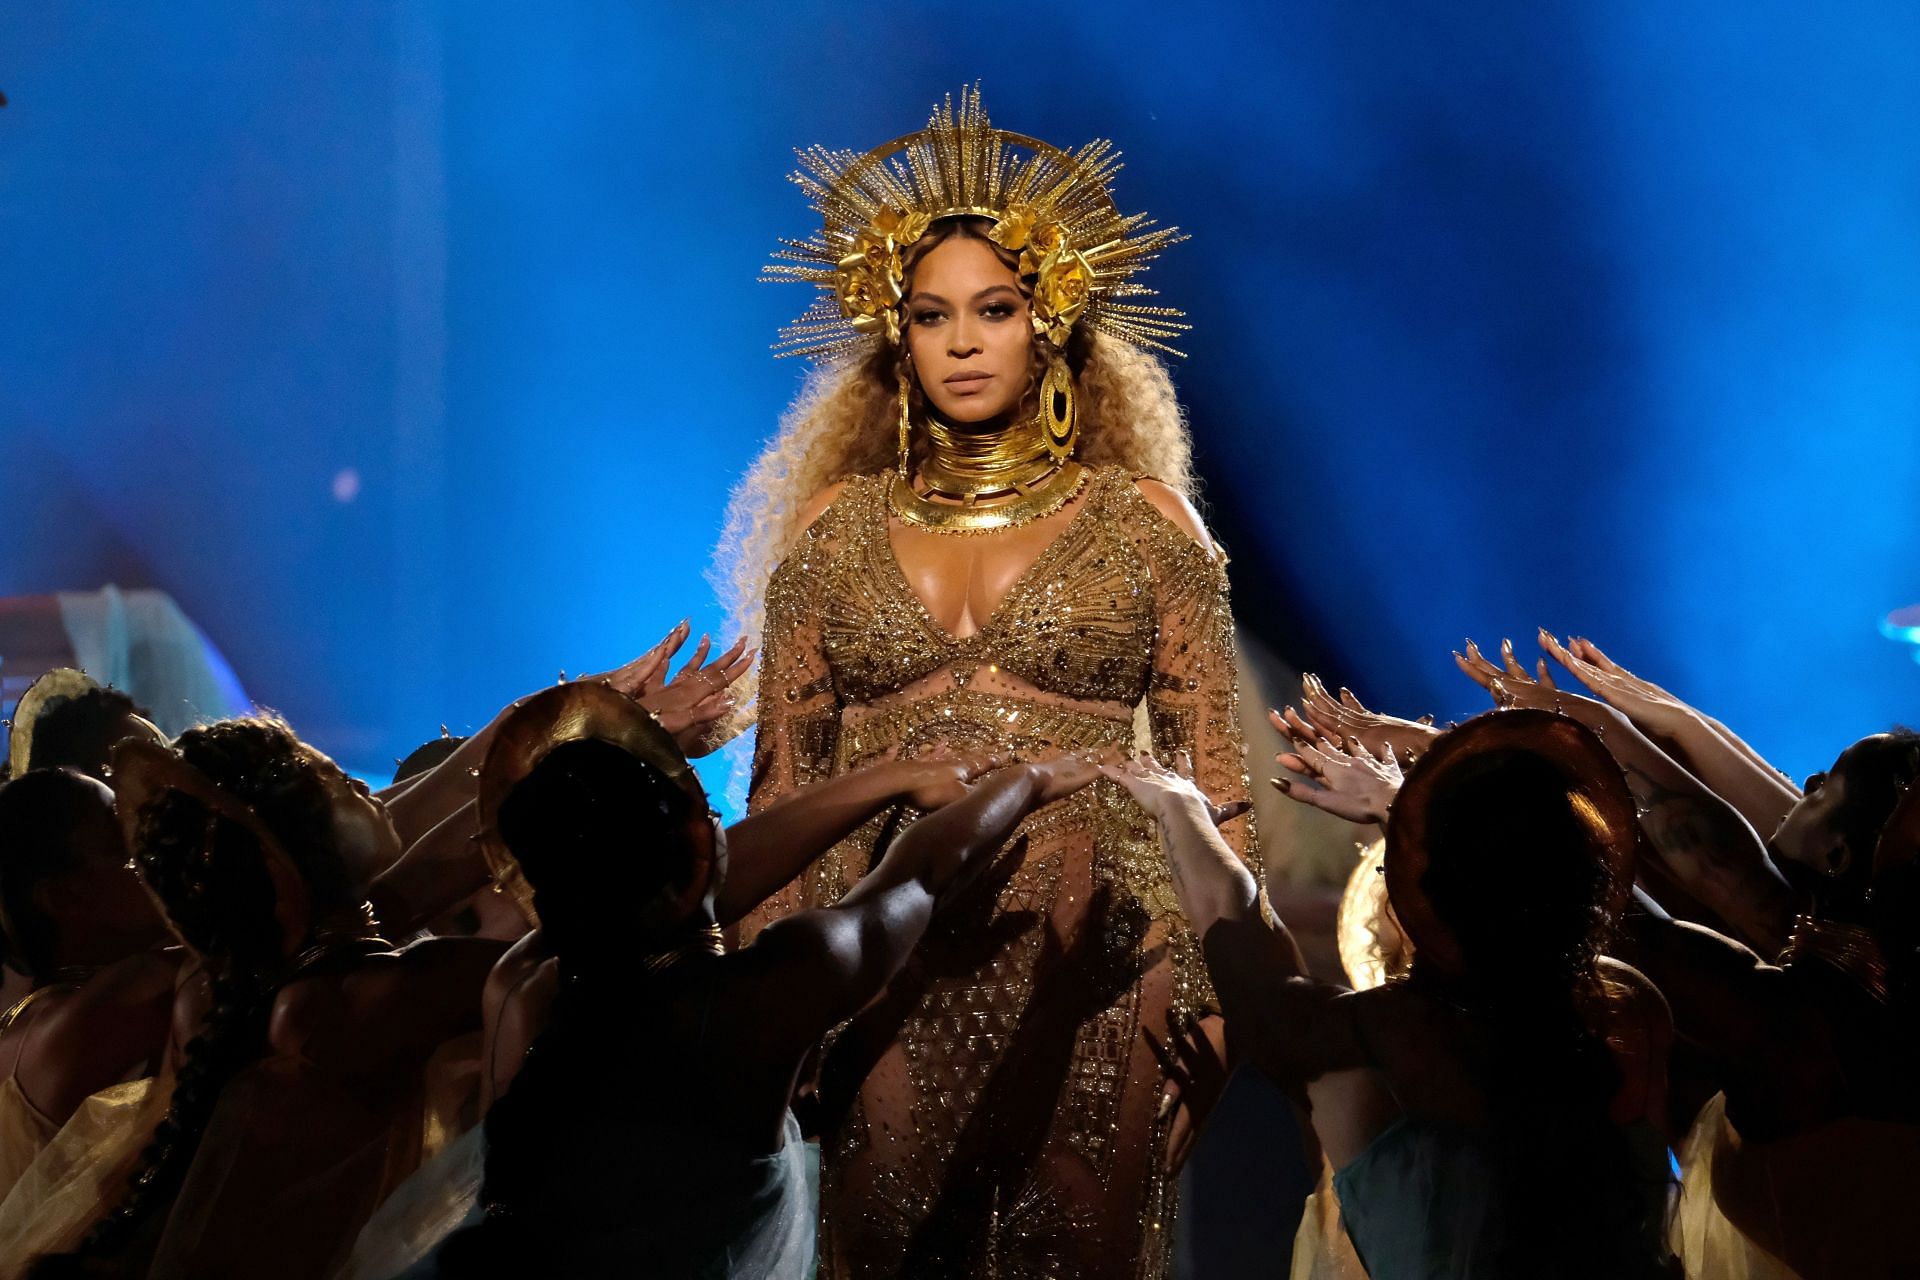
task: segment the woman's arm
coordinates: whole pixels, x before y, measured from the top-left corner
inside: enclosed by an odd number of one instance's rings
[[[1800,798],[1799,790],[1726,727],[1659,687],[1620,667],[1589,641],[1575,638],[1566,646],[1542,629],[1538,641],[1550,655],[1598,697],[1627,716],[1650,739],[1670,741],[1682,754],[1682,762],[1709,788],[1737,809],[1756,831],[1769,834]]]
[[[1017,765],[995,771],[974,784],[967,795],[911,824],[893,841],[879,863],[834,906],[802,912],[770,925],[745,953],[760,973],[757,996],[769,1034],[794,1047],[805,1046],[857,1011],[883,989],[917,945],[938,906],[949,899],[998,851],[1028,814],[1089,784],[1098,766],[1073,756]]]
[[[325,1069],[350,1078],[379,1080],[421,1064],[436,1047],[454,1036],[482,1028],[482,992],[488,975],[508,946],[489,939],[447,937],[416,942],[395,955],[372,957],[337,982],[297,983],[280,993],[268,1035],[275,1053],[303,1056]]]
[[[767,586],[757,694],[758,710],[748,802],[749,817],[765,812],[791,793],[831,777],[839,737],[841,708],[825,651],[819,611],[819,579],[833,542],[830,516],[810,521],[799,541],[772,574]],[[742,917],[739,931],[742,942],[751,942],[762,928],[806,905],[805,878],[797,872],[768,891],[754,890],[762,900]],[[824,511],[823,498],[812,504]]]
[[[374,878],[367,893],[381,928],[396,941],[410,936],[490,884],[489,872],[475,837],[478,828],[474,801],[469,799],[413,844],[393,864]]]
[[[716,902],[716,916],[723,926],[734,923],[798,876],[813,861],[877,813],[901,801],[928,813],[966,796],[971,779],[993,767],[993,763],[943,759],[886,761],[838,777],[811,783],[790,792],[728,828],[729,868]]]
[[[526,934],[502,955],[487,975],[482,997],[482,1058],[481,1109],[483,1113],[508,1091],[535,1039],[544,1027],[559,985],[558,963],[538,930]]]
[[[1129,791],[1157,821],[1182,907],[1203,941],[1204,954],[1235,1045],[1244,1045],[1252,1060],[1287,1084],[1310,1080],[1326,1072],[1366,1063],[1346,1000],[1352,994],[1342,987],[1314,981],[1296,941],[1270,906],[1262,907],[1251,874],[1216,832],[1204,797],[1190,780],[1149,760],[1137,759],[1124,766],[1102,766],[1102,771]]]
[[[1149,507],[1132,531],[1151,572],[1157,621],[1151,681],[1146,701],[1154,755],[1167,762],[1184,753],[1191,762],[1194,782],[1216,809],[1234,809],[1241,815],[1222,824],[1220,835],[1259,880],[1261,869],[1239,714],[1238,674],[1233,621],[1224,554],[1214,545],[1190,505],[1167,485],[1143,478],[1136,489]]]

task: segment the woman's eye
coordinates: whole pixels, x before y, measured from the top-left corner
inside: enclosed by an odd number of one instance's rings
[[[990,304],[982,310],[982,316],[998,319],[1010,317],[1013,313],[1013,309],[1010,304],[1002,302]]]
[[[931,324],[942,318],[942,313],[932,310],[922,310],[913,314],[913,322],[917,324]]]

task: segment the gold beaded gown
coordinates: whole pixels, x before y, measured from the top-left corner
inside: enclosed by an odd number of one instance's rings
[[[1197,946],[1179,911],[1152,821],[1120,789],[1105,781],[1029,816],[984,878],[946,908],[889,992],[828,1039],[815,1095],[822,1136],[822,1277],[1141,1277],[1165,1273],[1176,1189],[1161,1167],[1168,1121],[1157,1113],[1163,1078],[1142,1033],[1164,1034],[1169,1012],[1203,1008],[1211,1000]],[[1247,781],[1237,717],[1232,624],[1223,562],[1159,513],[1123,468],[1094,468],[1062,529],[976,633],[957,639],[940,626],[912,589],[891,548],[886,474],[853,478],[769,580],[750,809],[757,811],[798,786],[874,762],[935,749],[1003,751],[1016,760],[1135,744],[1135,710],[1142,707],[1156,754],[1191,753],[1198,781],[1217,805],[1246,797]],[[876,848],[912,813],[883,814],[823,857],[746,921],[743,940],[785,913],[834,901],[870,868]],[[1253,860],[1250,815],[1223,828],[1229,843]]]

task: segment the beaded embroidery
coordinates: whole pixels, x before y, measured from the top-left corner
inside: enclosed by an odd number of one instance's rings
[[[859,1098],[852,1122],[825,1140],[822,1276],[885,1275],[943,1248],[970,1252],[978,1274],[1058,1275],[1062,1258],[1108,1257],[1086,1274],[1159,1276],[1166,1265],[1174,1187],[1159,1171],[1166,1124],[1153,1118],[1161,1081],[1139,1031],[1213,1000],[1196,943],[1181,917],[1152,822],[1119,788],[1104,782],[1028,817],[1009,845],[1020,863],[986,903],[951,910],[931,931],[909,973],[922,986],[897,1035],[908,1098]],[[959,640],[942,629],[909,585],[890,544],[885,475],[855,477],[800,540],[769,582],[761,677],[762,707],[750,805],[756,811],[805,782],[939,745],[1005,750],[1015,760],[1134,742],[1140,705],[1156,753],[1190,752],[1200,784],[1218,804],[1248,795],[1237,713],[1232,628],[1223,564],[1152,507],[1124,469],[1098,468],[1060,534],[1026,570],[979,631]],[[798,908],[830,904],[868,869],[888,820],[874,820],[837,847],[743,923],[743,936]],[[1020,1084],[1023,1069],[1056,1093],[1030,1130],[997,1134],[994,1090]],[[964,1157],[991,1171],[972,1218],[941,1204],[949,1164]],[[1039,1152],[1019,1170],[976,1159],[982,1140],[1035,1145]],[[1249,815],[1223,832],[1259,872]],[[1064,1181],[1055,1171],[1068,1166],[1091,1172],[1104,1192],[1089,1201],[1082,1172]],[[1171,981],[1146,985],[1142,979],[1167,963]]]

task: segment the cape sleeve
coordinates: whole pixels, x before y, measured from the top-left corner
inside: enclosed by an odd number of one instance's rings
[[[768,581],[758,685],[758,709],[747,812],[757,814],[800,787],[832,774],[842,712],[824,647],[820,615],[820,587],[831,535],[825,516],[810,527]],[[807,905],[800,900],[803,877],[797,877],[744,918],[739,930],[743,945],[768,924]]]
[[[1178,752],[1190,755],[1197,785],[1217,807],[1251,798],[1240,719],[1234,628],[1224,553],[1200,545],[1129,485],[1136,542],[1150,571],[1157,623],[1146,708],[1154,755],[1169,766]],[[1220,827],[1223,838],[1253,872],[1264,910],[1266,885],[1252,809]],[[1183,929],[1175,944],[1195,963],[1180,966],[1192,974],[1191,999],[1209,1005],[1214,998],[1190,931]]]

